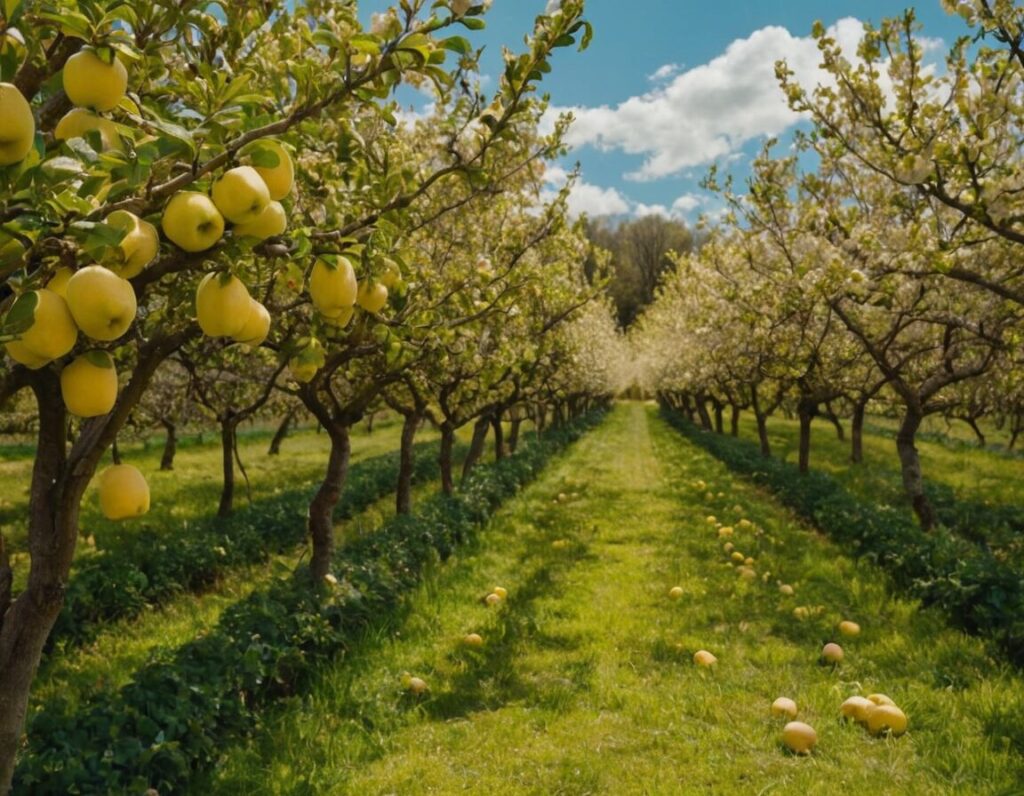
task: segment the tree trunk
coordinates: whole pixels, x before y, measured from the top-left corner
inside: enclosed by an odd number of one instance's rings
[[[462,476],[463,481],[467,478],[472,469],[477,463],[483,454],[488,430],[490,423],[490,419],[485,416],[480,418],[475,422],[470,447],[463,465]]]
[[[697,396],[695,400],[696,407],[701,426],[709,432],[712,428],[712,423],[711,418],[708,412],[704,398],[701,396]]]
[[[756,413],[756,419],[761,455],[766,458],[771,457],[771,447],[767,427],[767,416],[761,413]]]
[[[296,409],[291,409],[285,414],[273,436],[268,451],[268,455],[279,455],[282,443],[287,436],[292,422],[296,413]]]
[[[970,427],[975,434],[980,448],[985,448],[987,443],[986,437],[978,425],[975,418],[967,417],[962,418]]]
[[[808,473],[809,465],[811,434],[811,426],[816,410],[816,405],[808,401],[801,400],[798,406],[799,428],[799,473]]]
[[[441,424],[441,438],[439,462],[441,472],[442,490],[446,495],[452,495],[454,490],[453,469],[453,454],[455,431],[451,424],[446,421]]]
[[[735,437],[739,437],[739,424],[741,413],[741,409],[735,405],[731,405],[730,430],[731,436]]]
[[[827,402],[825,414],[828,420],[832,423],[836,430],[838,440],[841,442],[845,442],[845,430],[840,420]]]
[[[854,406],[851,428],[851,461],[854,463],[863,463],[863,431],[866,409],[866,402],[858,401]]]
[[[77,538],[80,499],[96,465],[80,473],[68,472],[66,446],[66,417],[56,376],[47,371],[34,386],[39,407],[39,426],[36,457],[32,472],[28,521],[31,565],[26,588],[0,617],[0,793],[7,793],[10,789],[31,687],[45,643],[63,605],[67,579]],[[0,580],[6,580],[11,570],[0,562]]]
[[[217,515],[222,518],[230,516],[233,510],[233,503],[235,482],[234,473],[234,451],[236,432],[236,422],[233,418],[221,421],[222,469],[222,488]]]
[[[168,419],[162,419],[161,423],[165,429],[166,437],[160,464],[160,471],[169,471],[173,470],[174,459],[176,454],[177,443],[176,424]]]
[[[723,413],[724,407],[720,402],[714,401],[714,413],[715,431],[719,434],[724,434],[724,420]]]
[[[517,450],[520,431],[520,427],[522,422],[521,418],[517,415],[512,418],[510,424],[510,429],[508,439],[508,449],[510,453],[514,454]]]
[[[309,526],[312,545],[312,554],[310,564],[311,575],[316,583],[329,574],[334,547],[334,511],[340,499],[348,473],[351,450],[349,426],[341,424],[332,424],[327,430],[331,443],[329,459],[325,476],[310,505],[309,512]]]
[[[396,494],[396,514],[411,514],[412,501],[411,497],[414,463],[414,446],[415,436],[421,420],[421,416],[413,411],[405,414],[401,433],[400,454],[400,461]]]
[[[504,435],[504,431],[500,414],[496,414],[492,419],[491,424],[493,429],[495,442],[495,461],[501,461],[506,455]]]
[[[915,443],[916,434],[923,419],[923,413],[915,407],[906,407],[903,419],[897,434],[896,443],[900,460],[904,487],[923,530],[929,531],[934,527],[935,521],[934,513],[925,493],[923,479],[918,452]]]
[[[122,464],[122,459],[116,439],[115,439],[111,447],[111,453],[112,461],[114,465],[118,465]]]

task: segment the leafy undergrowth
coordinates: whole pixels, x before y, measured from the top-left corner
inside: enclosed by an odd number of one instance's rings
[[[471,539],[496,507],[534,477],[550,456],[585,430],[587,420],[537,439],[530,438],[516,454],[495,465],[479,466],[454,497],[440,496],[423,502],[412,516],[392,518],[380,530],[349,545],[334,559],[336,584],[311,584],[303,571],[233,605],[208,634],[179,648],[173,657],[146,665],[115,693],[103,692],[70,710],[57,703],[37,713],[28,727],[28,744],[16,771],[15,790],[32,794],[134,792],[153,785],[165,793],[181,791],[197,773],[215,762],[225,742],[252,731],[263,709],[279,699],[304,691],[315,670],[397,609],[431,563],[447,558],[459,544]]]
[[[769,487],[785,503],[850,550],[886,568],[900,588],[930,605],[936,605],[956,626],[997,639],[1011,660],[1024,666],[1024,558],[999,555],[941,527],[925,534],[907,514],[887,505],[879,505],[846,489],[838,479],[817,470],[802,475],[793,464],[761,456],[756,444],[701,430],[678,414],[668,413],[665,417],[685,435],[727,464],[731,469]]]
[[[321,671],[307,695],[294,697],[247,743],[226,751],[213,776],[196,784],[195,794],[658,793],[1012,793],[1024,776],[1024,682],[996,660],[983,642],[949,629],[937,613],[888,594],[883,572],[847,557],[764,493],[733,477],[723,465],[677,435],[648,406],[623,405],[496,517],[476,546],[432,573],[414,594],[410,614],[363,637],[343,659]],[[886,692],[908,712],[911,730],[902,738],[876,738],[838,719],[838,706],[849,694]],[[781,721],[770,718],[769,705],[781,694],[793,698],[821,740],[812,756],[794,757],[779,746]],[[819,666],[818,653],[842,618],[859,621],[861,636],[842,640],[847,658],[836,668]],[[733,544],[755,559],[756,581],[739,579],[718,537],[719,523],[733,523]],[[415,698],[400,685],[403,671],[424,678],[430,691]],[[698,669],[690,659],[699,647],[714,652],[719,662],[713,670]],[[497,584],[509,589],[508,600],[495,610],[480,599]],[[482,649],[468,648],[462,638],[473,631],[484,637]],[[673,602],[667,592],[678,584],[685,595]],[[794,586],[795,596],[781,594],[779,580]],[[808,608],[807,620],[793,617],[797,606]]]
[[[927,491],[940,520],[948,528],[966,539],[991,549],[999,555],[1024,561],[1024,457],[998,448],[982,449],[955,436],[947,437],[934,432],[923,435],[918,444]],[[912,518],[912,511],[904,493],[892,428],[882,425],[883,418],[867,425],[864,436],[864,463],[854,465],[850,460],[850,442],[838,440],[833,428],[822,420],[816,422],[812,431],[811,468],[834,476],[849,490],[864,500],[898,507],[907,518]],[[772,417],[768,425],[774,455],[783,461],[796,462],[799,423]],[[753,418],[746,418],[740,427],[742,437],[749,440],[758,439]]]

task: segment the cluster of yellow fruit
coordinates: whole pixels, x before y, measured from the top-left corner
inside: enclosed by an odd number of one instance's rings
[[[896,738],[906,731],[908,722],[905,715],[890,698],[883,694],[872,694],[867,697],[853,696],[844,701],[840,707],[840,714],[842,718],[855,721],[865,726],[872,735],[888,734]],[[779,697],[772,704],[770,710],[772,716],[789,719],[782,732],[782,743],[795,754],[809,754],[817,744],[817,734],[813,727],[805,722],[795,721],[798,711],[797,705],[791,698]]]
[[[506,589],[500,586],[495,586],[491,592],[484,597],[484,603],[488,606],[495,606],[499,605],[507,599],[508,593]]]

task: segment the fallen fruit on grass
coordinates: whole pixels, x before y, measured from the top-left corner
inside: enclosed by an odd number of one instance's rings
[[[684,590],[679,586],[675,586],[670,589],[669,593],[669,597],[674,600],[680,599],[684,595]]]
[[[796,703],[792,699],[785,697],[779,697],[771,704],[771,714],[774,716],[784,716],[794,720],[797,715],[798,711]]]
[[[845,718],[854,720],[861,723],[866,722],[869,711],[876,707],[874,703],[864,697],[858,696],[851,696],[842,703],[840,707],[840,713]]]
[[[498,605],[502,602],[502,598],[497,594],[492,592],[485,597],[485,603],[489,606],[494,606]]]
[[[841,634],[847,636],[854,636],[859,635],[861,628],[856,622],[845,620],[839,623],[838,628]]]
[[[407,690],[412,694],[417,696],[425,693],[428,689],[427,683],[419,677],[412,676],[407,678],[406,685]]]
[[[817,742],[817,733],[811,726],[803,722],[791,721],[785,725],[782,735],[783,743],[793,752],[797,754],[809,754]]]
[[[867,715],[867,728],[872,735],[878,735],[886,733],[896,736],[902,735],[907,729],[907,718],[903,711],[894,705],[884,705],[876,705],[870,709]]]
[[[741,552],[737,551],[733,551],[731,555],[732,560],[738,563],[742,563],[745,557]]]
[[[755,570],[749,566],[744,565],[737,568],[737,572],[741,578],[748,580],[752,580],[756,578],[757,574]]]
[[[802,621],[807,619],[810,614],[809,609],[805,606],[799,606],[793,609],[793,616],[798,620]]]
[[[746,557],[748,558],[744,559],[744,563],[748,566],[753,566],[756,560],[752,557]]]
[[[710,667],[717,663],[717,659],[711,652],[704,650],[700,650],[694,653],[693,660],[696,665],[706,667]]]
[[[824,645],[821,652],[821,657],[823,661],[833,664],[837,664],[843,660],[844,656],[844,652],[840,645],[831,642]]]
[[[734,533],[734,529],[730,526],[724,526],[718,529],[718,534],[719,538],[731,537]]]
[[[782,584],[778,587],[781,594],[788,596],[793,596],[795,592],[792,586],[788,584]]]
[[[732,542],[728,542],[723,545],[723,549],[725,553],[730,553],[734,550],[734,546]]]
[[[747,529],[752,527],[752,522],[747,519],[741,519],[737,524],[739,528],[743,529]]]
[[[706,517],[706,522],[709,524],[716,524],[717,520],[715,516],[711,515],[710,515]]]
[[[496,586],[492,588],[492,593],[497,594],[501,599],[506,599],[508,595],[508,590],[501,586]]]
[[[466,646],[474,647],[478,648],[483,646],[483,639],[478,633],[470,633],[464,637],[463,641]]]
[[[885,694],[876,693],[868,695],[867,699],[875,705],[882,705],[895,706],[895,702]]]

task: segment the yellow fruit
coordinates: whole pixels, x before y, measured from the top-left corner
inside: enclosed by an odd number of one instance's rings
[[[117,229],[125,231],[125,236],[121,240],[116,258],[105,265],[124,279],[130,279],[138,275],[155,258],[159,251],[159,236],[155,226],[128,211],[118,210],[107,216],[105,223]]]
[[[46,289],[50,290],[58,295],[62,298],[66,299],[66,284],[74,273],[72,269],[66,266],[62,266],[57,268],[54,274],[46,284]]]
[[[821,656],[822,660],[828,663],[837,664],[843,660],[844,656],[844,652],[840,645],[831,642],[824,645],[821,652]]]
[[[774,716],[786,717],[792,719],[796,718],[798,711],[797,705],[792,699],[784,697],[779,697],[771,704],[771,715]]]
[[[802,621],[806,619],[810,616],[810,610],[805,606],[799,606],[793,609],[793,614],[795,618]]]
[[[858,623],[847,620],[839,622],[838,629],[842,635],[851,636],[859,635],[861,629]]]
[[[148,512],[150,504],[150,494],[148,484],[139,470],[132,466],[123,464],[110,466],[99,475],[99,499],[102,512],[107,519],[116,520],[140,516]]]
[[[309,280],[309,292],[315,308],[325,317],[336,317],[355,305],[358,292],[358,285],[353,267],[348,259],[339,256],[336,266],[319,259],[314,265]]]
[[[906,716],[901,709],[894,705],[875,705],[867,712],[867,729],[873,735],[887,733],[896,736],[902,735],[907,729],[908,721]]]
[[[54,130],[54,137],[58,140],[68,140],[74,138],[85,138],[87,133],[95,130],[99,133],[102,150],[121,150],[121,139],[116,126],[113,122],[84,108],[74,108],[59,120]]]
[[[67,303],[75,322],[84,334],[95,340],[106,341],[116,340],[128,330],[136,316],[137,306],[134,289],[129,282],[103,266],[91,265],[77,271],[69,280],[66,287]]]
[[[223,236],[225,225],[223,217],[209,197],[202,193],[191,191],[183,191],[174,195],[165,208],[161,223],[164,233],[168,239],[185,251],[194,253],[207,250],[216,244]]]
[[[485,597],[485,601],[486,605],[490,606],[494,606],[498,605],[502,602],[502,598],[498,594],[490,593]]]
[[[0,83],[0,167],[14,164],[24,160],[33,147],[35,132],[35,122],[30,105],[17,87],[9,83]]]
[[[63,82],[64,90],[72,104],[101,111],[109,111],[116,107],[125,95],[127,89],[128,77],[126,68],[115,55],[112,63],[107,63],[93,49],[85,48],[67,59],[63,71]]]
[[[252,309],[252,300],[246,287],[238,278],[228,273],[211,272],[202,279],[197,289],[196,296],[197,319],[204,334],[211,337],[225,336],[229,337],[238,336],[248,322]]]
[[[895,702],[888,696],[878,693],[868,695],[867,699],[875,705],[880,705],[895,706]]]
[[[255,221],[264,211],[271,201],[268,188],[262,177],[254,168],[247,166],[240,166],[229,170],[219,179],[214,184],[211,191],[213,202],[225,219],[235,224],[244,224]]]
[[[294,179],[294,168],[292,160],[287,150],[279,141],[272,139],[261,139],[246,146],[240,151],[240,155],[250,155],[253,161],[253,167],[259,174],[266,184],[271,199],[278,201],[286,197],[292,190]],[[272,162],[275,156],[277,160],[276,165],[261,165],[265,162]]]
[[[752,525],[751,521],[747,519],[741,519],[737,524],[739,528],[743,529],[747,529],[753,526]]]
[[[5,325],[18,327],[18,339],[7,344],[8,353],[15,359],[30,367],[37,368],[68,353],[77,342],[78,330],[67,302],[53,291],[42,289],[23,294],[17,298],[5,318]]]
[[[733,536],[735,530],[729,526],[725,526],[718,529],[718,535],[720,538]]]
[[[731,555],[731,559],[736,562],[739,563],[743,562],[745,557],[741,552],[737,551],[733,551]]]
[[[788,584],[781,584],[779,588],[780,593],[786,596],[792,596],[795,594],[794,590],[792,586]]]
[[[289,360],[288,367],[293,378],[300,383],[307,383],[313,379],[318,371],[325,364],[326,358],[322,344],[314,338],[300,341],[301,345],[297,353]]]
[[[508,595],[508,591],[503,587],[499,586],[495,586],[492,590],[493,593],[498,595],[502,600],[506,599]]]
[[[847,699],[841,704],[840,709],[841,715],[845,718],[854,720],[861,723],[866,722],[868,713],[876,707],[874,703],[864,697],[856,696],[852,696]]]
[[[421,695],[427,691],[428,689],[427,683],[419,677],[411,677],[408,681],[408,690],[414,695]]]
[[[809,724],[792,720],[783,727],[782,739],[784,744],[793,752],[797,754],[809,754],[817,742],[817,733]]]
[[[372,314],[379,312],[387,304],[388,296],[388,291],[386,287],[379,282],[371,283],[364,282],[359,285],[357,296],[357,301],[358,305],[368,312]]]
[[[705,522],[713,525],[717,523],[717,520],[715,516],[711,515],[706,517]]]
[[[271,324],[271,317],[266,307],[255,299],[251,299],[251,309],[248,317],[242,328],[233,338],[236,342],[253,347],[258,347],[265,341],[269,333]]]
[[[238,237],[249,237],[262,240],[283,234],[287,228],[287,216],[282,205],[276,201],[270,201],[259,216],[248,222],[240,223],[233,227],[233,236]]]
[[[336,315],[328,316],[324,316],[324,320],[328,325],[338,329],[342,329],[346,327],[354,316],[356,307],[352,307],[342,308]]]
[[[470,633],[464,637],[463,641],[466,646],[474,647],[478,648],[483,646],[483,639],[478,633]]]
[[[67,408],[72,414],[85,418],[105,415],[112,410],[116,402],[118,390],[118,379],[113,359],[107,351],[93,350],[79,356],[63,368],[60,378],[62,397]]]
[[[723,545],[723,551],[727,553],[731,553],[735,550],[733,543],[728,542]]]
[[[717,659],[711,652],[704,650],[700,650],[693,654],[693,661],[695,665],[706,667],[711,667],[717,663]]]
[[[670,589],[669,594],[670,599],[676,600],[680,599],[684,594],[684,590],[679,586],[675,586]]]
[[[401,274],[397,264],[390,260],[386,260],[385,268],[379,276],[380,283],[390,290],[396,286],[401,281]]]
[[[755,570],[747,565],[744,565],[737,568],[737,572],[740,576],[742,578],[746,580],[752,580],[756,578],[757,574]]]
[[[754,558],[752,557],[747,557],[744,561],[745,565],[749,566],[753,566],[755,562]]]
[[[51,360],[37,355],[33,353],[19,341],[11,341],[4,344],[8,354],[14,361],[26,366],[33,371],[48,365]]]

